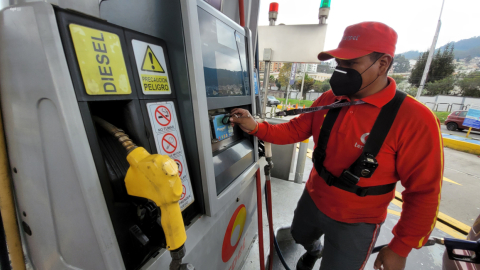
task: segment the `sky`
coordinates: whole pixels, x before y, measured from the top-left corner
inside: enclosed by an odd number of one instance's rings
[[[430,48],[435,32],[443,0],[417,0],[413,1],[389,0],[331,0],[331,7],[329,17],[327,21],[328,26],[324,50],[328,50],[336,48],[347,26],[364,21],[377,21],[385,23],[394,29],[398,35],[396,54],[413,50],[425,51]],[[480,0],[445,0],[442,17],[442,24],[437,44],[437,48],[449,42],[480,36],[480,25],[479,20]],[[277,24],[282,23],[287,25],[298,24],[318,24],[318,10],[321,0],[275,0],[279,5]],[[261,0],[259,25],[268,25],[268,13],[270,1]]]

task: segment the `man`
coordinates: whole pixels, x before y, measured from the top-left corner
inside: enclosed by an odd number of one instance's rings
[[[338,115],[333,125],[325,123],[332,109],[303,114],[285,124],[271,125],[265,122],[259,124],[250,117],[248,111],[241,109],[231,110],[231,122],[240,126],[242,130],[274,144],[289,144],[305,140],[313,135],[315,142],[315,152],[321,152],[318,143],[319,133],[327,134],[327,142],[323,160],[316,159],[304,192],[297,205],[291,230],[293,238],[307,250],[297,263],[297,270],[313,269],[316,260],[323,256],[320,270],[338,270],[363,269],[375,244],[381,225],[387,216],[387,208],[394,195],[395,184],[399,179],[406,190],[402,193],[404,202],[400,219],[392,232],[394,236],[389,245],[380,251],[375,262],[375,269],[394,270],[405,269],[406,257],[413,248],[422,248],[434,227],[438,210],[443,176],[443,149],[439,121],[429,109],[410,96],[404,98],[380,149],[374,158],[379,165],[369,178],[359,177],[354,189],[377,189],[382,192],[354,193],[325,180],[325,170],[338,181],[345,171],[351,167],[361,155],[373,126],[382,108],[393,99],[397,98],[395,81],[386,75],[392,64],[397,38],[396,32],[385,24],[374,22],[365,22],[347,27],[337,49],[319,53],[318,58],[323,61],[333,58],[339,63],[330,81],[332,88],[315,101],[312,107],[329,105],[336,102],[348,102],[347,106],[336,109]],[[332,125],[330,132],[322,131],[323,125]],[[324,247],[320,243],[319,238],[324,235]]]

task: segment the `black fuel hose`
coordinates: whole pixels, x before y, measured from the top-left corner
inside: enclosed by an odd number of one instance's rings
[[[275,235],[276,234],[273,234],[273,238],[274,242],[275,250],[282,264],[286,270],[291,270],[288,266],[281,251]],[[267,215],[267,216],[272,214],[271,212],[270,214],[268,207],[266,207]],[[268,195],[266,191],[265,194],[265,201],[268,201]],[[269,264],[271,264],[274,262],[270,261]],[[271,226],[271,224],[268,225]],[[269,251],[272,252],[274,251]]]

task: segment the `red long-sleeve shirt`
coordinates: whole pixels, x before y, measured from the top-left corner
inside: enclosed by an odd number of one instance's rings
[[[409,95],[404,101],[377,157],[378,167],[371,178],[361,178],[357,185],[364,187],[382,185],[396,182],[400,180],[405,189],[402,193],[404,202],[400,219],[393,231],[394,237],[389,245],[392,250],[405,258],[413,248],[419,248],[423,246],[434,227],[439,206],[443,174],[443,147],[439,121],[431,110]],[[359,156],[382,106],[389,102],[395,96],[396,82],[389,77],[389,85],[381,91],[362,99],[366,104],[343,107],[336,121],[329,139],[324,167],[337,177],[354,162]],[[333,186],[328,186],[313,167],[306,185],[307,190],[318,208],[332,219],[347,223],[381,223],[386,219],[388,205],[394,196],[394,192],[382,195],[361,197]],[[287,123],[276,125],[271,125],[265,122],[260,124],[256,136],[262,140],[276,144],[289,144],[305,140],[313,135],[316,144],[327,109],[313,113],[303,114]],[[313,103],[312,107],[331,104],[339,99],[329,90]]]

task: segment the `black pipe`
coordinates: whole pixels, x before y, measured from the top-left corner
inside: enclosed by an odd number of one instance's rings
[[[7,270],[11,269],[9,256],[8,253],[8,249],[7,247],[5,233],[3,225],[3,221],[0,212],[0,269],[3,270]]]

